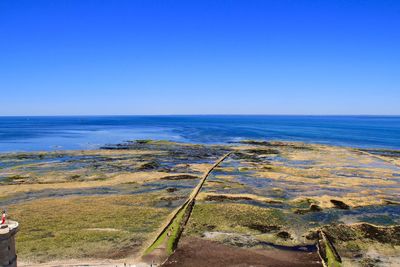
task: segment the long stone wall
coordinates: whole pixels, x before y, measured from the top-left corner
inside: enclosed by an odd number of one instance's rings
[[[17,265],[17,259],[15,247],[15,234],[17,233],[18,229],[18,223],[13,221],[7,221],[7,223],[3,225],[0,225],[0,266],[3,267],[16,267]]]

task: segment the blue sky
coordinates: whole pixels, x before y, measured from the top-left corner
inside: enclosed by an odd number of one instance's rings
[[[240,1],[194,1],[172,1],[137,0],[125,1],[1,0],[0,5],[0,115],[184,114],[400,114],[400,1],[339,0],[335,1],[310,0]]]

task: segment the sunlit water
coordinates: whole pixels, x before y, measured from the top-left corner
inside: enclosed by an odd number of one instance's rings
[[[0,117],[0,151],[26,151],[47,150],[86,149],[97,148],[105,144],[137,139],[162,139],[176,141],[202,143],[227,143],[245,139],[289,140],[359,147],[375,147],[400,149],[400,117],[390,116],[385,117],[379,116],[243,116],[230,116],[85,116],[63,117]]]

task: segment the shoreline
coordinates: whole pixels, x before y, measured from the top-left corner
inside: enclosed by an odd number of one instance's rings
[[[244,144],[248,141],[257,142],[272,142],[295,143],[310,145],[332,146],[333,147],[348,148],[362,151],[385,152],[389,152],[400,153],[400,147],[392,147],[373,145],[362,145],[358,146],[345,144],[340,144],[336,142],[314,141],[297,140],[287,139],[270,139],[267,141],[261,138],[259,139],[247,139],[243,138],[243,139],[237,141],[217,142],[194,142],[189,140],[187,141],[179,141],[164,139],[147,139],[149,140],[159,142],[168,142],[180,144],[193,145],[216,146],[232,146]],[[0,155],[5,154],[18,154],[53,153],[59,153],[76,152],[93,151],[104,150],[105,147],[109,146],[113,146],[113,144],[98,144],[93,146],[85,148],[74,148],[76,149],[68,148],[62,149],[61,146],[58,150],[57,147],[45,149],[25,150],[0,150]],[[132,142],[136,142],[138,140],[126,140],[121,142],[117,144],[124,144]]]

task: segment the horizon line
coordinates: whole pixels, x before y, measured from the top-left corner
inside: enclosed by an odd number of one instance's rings
[[[147,117],[153,117],[182,116],[182,117],[187,116],[311,116],[309,117],[316,116],[314,117],[323,116],[331,117],[338,116],[342,116],[344,117],[349,116],[372,117],[399,117],[400,114],[258,114],[254,113],[248,114],[220,114],[217,113],[213,114],[78,114],[66,114],[44,115],[0,115],[0,117],[127,117],[131,116],[140,117],[140,116]]]

